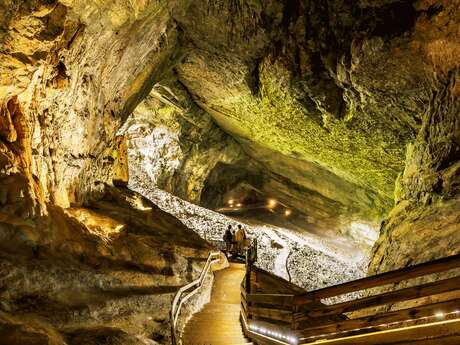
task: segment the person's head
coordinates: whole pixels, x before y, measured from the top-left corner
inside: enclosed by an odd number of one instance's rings
[[[242,229],[242,227],[240,223],[238,226],[238,229]]]
[[[232,226],[230,225],[228,225],[228,230],[231,230]]]

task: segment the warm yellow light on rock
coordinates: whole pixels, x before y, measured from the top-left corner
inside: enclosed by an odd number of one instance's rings
[[[243,204],[239,203],[235,206],[240,207],[242,207],[242,205]]]
[[[146,207],[142,205],[141,204],[138,208],[139,210],[144,211],[151,211],[152,209],[152,207]]]
[[[123,229],[125,225],[123,224],[119,224],[121,225],[118,225],[115,227],[115,231],[113,232],[119,232]]]
[[[135,201],[135,206],[138,210],[145,211],[151,211],[152,209],[152,207],[144,205],[144,201],[142,199],[138,198]]]
[[[288,209],[287,210],[286,209],[284,213],[285,215],[286,216],[290,216],[292,213],[292,211]]]
[[[233,199],[229,199],[231,200],[228,200],[228,205],[230,205],[230,206],[234,204],[234,200]]]
[[[112,238],[117,236],[120,232],[124,230],[126,224],[119,222],[119,221],[104,214],[101,214],[93,210],[89,210],[84,208],[73,208],[69,208],[65,210],[66,214],[75,219],[82,224],[83,224],[88,232],[101,238],[109,242]]]

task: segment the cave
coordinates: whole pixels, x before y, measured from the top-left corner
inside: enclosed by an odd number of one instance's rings
[[[305,344],[314,343],[459,345],[460,339],[460,5],[459,0],[91,0],[1,0],[0,13],[0,345],[158,345]],[[246,239],[225,241],[228,226],[235,230],[241,225]],[[227,327],[227,331],[215,337],[212,332]]]

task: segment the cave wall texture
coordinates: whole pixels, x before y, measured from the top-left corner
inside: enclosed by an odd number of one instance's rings
[[[179,103],[176,95],[184,95],[184,87],[196,105],[211,115],[217,125],[239,143],[244,153],[232,148],[225,153],[225,159],[206,151],[217,147],[213,140],[223,142],[220,131],[200,133],[200,147],[189,145],[181,151],[205,156],[209,163],[204,170],[202,163],[184,156],[178,157],[175,172],[163,171],[164,180],[159,186],[183,198],[214,208],[221,205],[225,194],[242,185],[249,185],[263,195],[272,196],[306,216],[302,218],[308,231],[336,229],[336,233],[346,233],[351,221],[368,221],[376,227],[396,205],[382,229],[371,271],[383,270],[452,253],[458,250],[458,181],[458,94],[458,1],[323,1],[262,2],[254,1],[220,1],[207,4],[192,0],[190,8],[171,12],[182,30],[181,43],[185,55],[173,69],[180,86],[165,82],[169,95],[157,109]],[[432,217],[417,222],[403,219],[428,210],[432,208]],[[438,231],[429,230],[406,243],[419,227],[431,228],[436,216]],[[427,255],[422,249],[427,238],[433,238],[438,249]],[[173,125],[155,115],[163,127],[177,129],[178,124]],[[193,119],[197,111],[188,106],[185,116]],[[401,235],[394,229],[406,222],[407,228]],[[192,167],[193,173],[181,173],[184,166]],[[380,267],[382,260],[390,265]],[[153,97],[162,102],[155,91]],[[186,127],[181,132],[191,133]],[[436,213],[442,210],[443,217]]]
[[[340,231],[352,221],[382,223],[370,266],[371,274],[459,252],[460,248],[460,102],[460,2],[456,0],[330,0],[324,1],[302,0],[90,0],[0,0],[0,157],[1,319],[9,336],[25,334],[21,344],[61,343],[64,339],[75,345],[97,343],[102,336],[109,343],[148,343],[147,338],[161,341],[161,316],[155,327],[124,318],[124,308],[130,308],[134,319],[145,312],[135,308],[148,293],[131,288],[148,265],[162,255],[136,256],[143,244],[124,239],[109,241],[102,230],[90,231],[102,206],[111,234],[121,225],[126,227],[121,237],[137,234],[132,218],[141,218],[136,194],[109,186],[127,184],[126,145],[141,152],[145,138],[166,148],[151,164],[163,159],[165,168],[150,176],[163,188],[189,201],[216,208],[232,190],[247,185],[266,196],[274,196],[303,216],[309,230]],[[189,267],[206,253],[207,247],[197,237],[190,249],[174,254],[173,235],[163,256],[172,257]],[[166,213],[158,213],[142,231],[158,223],[167,235],[182,227]],[[86,299],[62,306],[68,298],[59,294],[71,285],[91,291]],[[109,327],[104,312],[116,300],[123,308]],[[122,286],[105,294],[94,288],[108,285]],[[169,296],[144,303],[152,308],[155,303],[169,304]],[[33,321],[26,324],[12,317],[21,312]],[[190,273],[172,272],[175,280],[190,278]],[[83,340],[76,332],[79,328],[91,329]],[[161,236],[147,247],[160,249]],[[142,155],[130,160],[142,165],[145,160]],[[122,278],[114,278],[121,266],[125,271]],[[125,138],[116,135],[125,123]],[[121,209],[128,218],[117,222]],[[97,273],[99,267],[109,267],[105,273]],[[171,274],[160,270],[159,277]]]

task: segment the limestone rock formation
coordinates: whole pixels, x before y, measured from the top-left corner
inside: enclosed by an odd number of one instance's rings
[[[460,187],[460,114],[459,91],[460,73],[456,70],[449,73],[445,84],[437,85],[423,121],[421,130],[414,145],[408,147],[406,167],[396,186],[397,194],[397,205],[383,225],[380,238],[374,249],[374,254],[370,272],[378,272],[435,259],[458,253],[460,249],[460,201],[459,197]]]
[[[128,150],[130,169],[135,172],[136,178],[150,180],[155,186],[168,191],[182,198],[196,203],[200,202],[208,177],[218,164],[235,164],[248,159],[236,142],[218,127],[214,123],[209,115],[195,104],[187,92],[176,79],[170,77],[156,84],[150,94],[135,110],[124,126],[128,140]],[[146,176],[141,176],[139,172],[145,172]]]
[[[34,226],[15,226],[4,224],[0,225],[1,243],[0,280],[2,284],[0,311],[0,344],[132,344],[157,344],[151,340],[164,344],[169,342],[169,315],[172,299],[178,287],[198,276],[210,249],[205,242],[176,219],[160,210],[153,204],[139,195],[127,190],[108,187],[103,197],[89,208],[73,207],[63,210],[54,206],[48,207],[50,217],[41,217]]]

